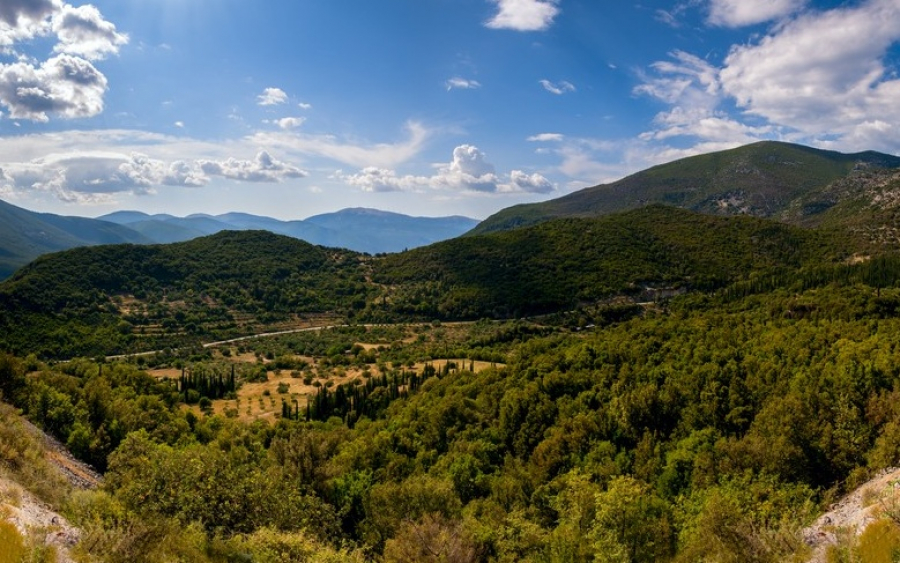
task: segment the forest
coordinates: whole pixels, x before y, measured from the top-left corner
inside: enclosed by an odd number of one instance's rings
[[[182,382],[159,380],[133,361],[106,363],[85,359],[48,365],[35,357],[0,356],[1,393],[27,416],[105,472],[103,486],[96,491],[74,491],[55,502],[87,531],[79,549],[101,561],[629,561],[783,561],[806,554],[800,531],[821,508],[877,470],[900,462],[900,346],[897,341],[900,291],[859,282],[833,283],[805,290],[783,289],[737,296],[735,290],[679,297],[629,318],[601,323],[588,330],[485,321],[451,331],[439,324],[413,330],[419,338],[395,340],[369,356],[345,349],[351,342],[402,337],[361,327],[255,344],[261,362],[297,353],[348,358],[372,370],[372,378],[346,389],[380,407],[325,416],[279,416],[274,423],[245,421],[186,408]],[[443,356],[474,357],[477,353],[505,360],[475,372],[464,361],[446,369],[425,371],[414,386],[409,365]],[[212,361],[210,355],[152,360],[191,367]],[[3,465],[16,467],[15,443],[3,442]],[[238,373],[238,384],[253,377],[247,367]]]
[[[0,285],[3,335],[0,374],[0,454],[0,473],[16,477],[84,531],[73,552],[80,561],[189,561],[580,562],[807,561],[811,552],[802,532],[822,510],[881,470],[900,464],[900,256],[887,253],[863,256],[842,231],[804,230],[759,219],[709,217],[659,206],[598,219],[561,219],[518,230],[463,238],[395,255],[377,256],[327,249],[261,232],[225,233],[176,245],[98,247],[45,256]],[[62,484],[42,459],[39,445],[17,429],[19,412],[104,475],[100,487],[84,490]],[[889,536],[845,538],[828,552],[828,561],[874,561],[900,552],[900,520],[888,518]]]

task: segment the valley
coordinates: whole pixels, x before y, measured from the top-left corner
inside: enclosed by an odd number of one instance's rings
[[[384,561],[503,562],[879,561],[900,551],[900,531],[884,471],[900,464],[900,260],[893,231],[897,160],[877,153],[846,155],[768,142],[680,161],[535,207],[510,209],[467,235],[396,253],[376,255],[314,244],[263,230],[225,231],[178,243],[86,246],[41,256],[0,283],[0,471],[78,527],[81,540],[68,547],[76,561]],[[103,474],[97,489],[76,491],[53,476],[39,443],[21,432],[20,413]],[[821,516],[839,502],[869,516],[865,528]],[[586,206],[624,191],[637,198],[622,209]],[[840,500],[867,482],[869,492]]]

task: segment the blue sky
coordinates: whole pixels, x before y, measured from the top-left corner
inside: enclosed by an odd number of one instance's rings
[[[481,219],[509,205],[553,198],[681,157],[771,138],[849,152],[873,149],[894,154],[900,153],[900,0],[686,0],[682,1],[542,0],[99,0],[0,0],[0,199],[29,209],[72,215],[95,216],[122,209],[179,214],[242,211],[293,220],[357,205],[426,216],[460,214]]]

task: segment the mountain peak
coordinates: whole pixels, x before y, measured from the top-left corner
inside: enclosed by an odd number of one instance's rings
[[[797,215],[794,211],[797,207],[805,208],[804,215],[824,212],[838,203],[828,189],[833,183],[851,177],[861,171],[900,167],[900,157],[870,151],[848,154],[777,141],[762,141],[733,149],[694,156],[655,166],[612,183],[593,186],[547,202],[520,205],[503,210],[485,220],[471,234],[477,234],[520,227],[558,217],[579,216],[584,217],[599,216],[641,207],[651,203],[661,203],[712,215],[748,215],[786,220]]]

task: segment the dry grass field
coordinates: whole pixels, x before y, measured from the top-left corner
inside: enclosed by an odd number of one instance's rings
[[[303,412],[309,399],[323,386],[331,387],[381,374],[376,364],[369,364],[365,368],[338,366],[326,366],[317,358],[297,355],[296,359],[306,362],[309,367],[302,371],[267,369],[267,381],[248,382],[241,385],[235,399],[224,399],[212,401],[212,413],[247,422],[262,420],[273,422],[282,414],[282,401]],[[439,359],[427,362],[440,372],[449,361],[461,369],[473,368],[477,372],[497,364],[463,359]],[[215,359],[240,364],[258,364],[271,365],[271,361],[262,359],[251,353],[236,354],[232,349],[226,356],[219,350]],[[159,378],[179,379],[181,369],[170,368],[147,371],[150,375]],[[420,362],[406,368],[422,373],[427,363]],[[381,344],[359,343],[362,348],[368,350],[377,348]],[[199,405],[186,406],[198,415],[202,414]]]

